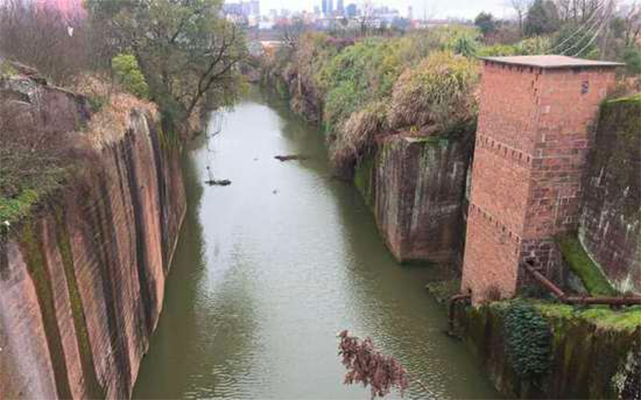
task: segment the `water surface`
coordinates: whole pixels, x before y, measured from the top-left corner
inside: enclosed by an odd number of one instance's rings
[[[134,398],[268,398],[291,399],[369,399],[369,389],[342,385],[344,370],[337,357],[336,332],[346,328],[362,336],[371,336],[380,349],[397,357],[413,375],[419,377],[431,390],[429,396],[413,386],[409,398],[494,398],[498,396],[463,345],[443,335],[446,313],[426,292],[423,286],[433,271],[427,266],[402,267],[395,263],[377,233],[373,217],[355,188],[331,178],[321,133],[290,113],[284,102],[255,92],[223,118],[221,133],[186,156],[185,169],[189,208],[167,285],[164,310],[135,387]],[[226,188],[205,186],[208,165],[216,179],[229,179],[234,183]],[[285,154],[305,154],[309,160],[280,163],[272,157]],[[213,118],[210,133],[219,126]]]

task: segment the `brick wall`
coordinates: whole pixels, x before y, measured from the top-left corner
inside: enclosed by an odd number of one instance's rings
[[[552,69],[515,65],[486,61],[482,82],[482,93],[472,175],[471,196],[466,242],[462,289],[472,291],[475,302],[484,300],[492,291],[508,298],[514,294],[518,285],[525,277],[519,276],[519,263],[525,259],[534,260],[550,278],[560,279],[563,273],[557,267],[553,238],[556,234],[577,228],[582,179],[587,162],[588,152],[594,141],[593,124],[598,113],[598,105],[614,82],[614,69],[610,67],[581,67]]]

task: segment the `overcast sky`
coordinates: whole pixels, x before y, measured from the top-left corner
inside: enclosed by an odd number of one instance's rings
[[[379,5],[385,5],[399,9],[402,16],[406,16],[407,12],[408,6],[412,6],[414,10],[414,17],[422,17],[425,8],[429,16],[436,18],[455,17],[474,18],[479,12],[483,11],[490,12],[496,16],[505,17],[511,15],[511,11],[508,5],[510,0],[373,0],[373,3]],[[278,9],[285,8],[294,11],[300,11],[305,10],[312,11],[315,5],[320,6],[322,0],[260,0],[261,4],[261,13],[266,14],[271,9]],[[363,0],[344,0],[345,5],[352,2],[359,4]],[[238,0],[226,0],[229,2],[238,2]],[[335,7],[338,0],[334,0]]]

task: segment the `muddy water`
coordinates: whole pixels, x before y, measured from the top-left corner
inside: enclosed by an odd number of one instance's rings
[[[383,351],[394,355],[430,388],[429,396],[413,386],[409,398],[494,398],[498,396],[462,344],[446,337],[442,332],[446,324],[444,311],[423,289],[432,271],[428,266],[403,267],[396,264],[379,238],[370,212],[354,188],[331,178],[321,133],[288,112],[284,103],[255,92],[224,117],[221,134],[190,152],[185,161],[189,209],[169,278],[163,314],[148,355],[144,360],[134,394],[135,398],[204,398],[369,399],[369,390],[342,385],[344,371],[337,357],[335,333],[347,328],[362,336],[370,336]],[[211,187],[202,183],[208,178],[207,165],[216,179],[229,179],[234,183],[227,187]],[[305,154],[309,160],[280,163],[272,157],[284,154]]]

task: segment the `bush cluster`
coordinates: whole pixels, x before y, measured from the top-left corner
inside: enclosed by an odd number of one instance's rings
[[[506,311],[504,326],[505,346],[510,364],[514,370],[522,379],[535,380],[547,374],[551,366],[551,332],[547,322],[535,307],[527,303],[515,302]]]
[[[446,131],[453,127],[469,121],[476,115],[476,104],[473,92],[479,77],[477,63],[465,57],[448,52],[439,51],[432,54],[423,61],[415,68],[407,69],[398,80],[394,88],[389,119],[392,127],[398,128],[434,126],[440,131]]]
[[[121,85],[126,91],[140,98],[146,99],[149,95],[149,88],[142,72],[135,57],[130,54],[119,54],[112,59],[112,70],[114,79],[116,83]]]
[[[293,104],[297,108],[302,104],[319,104],[318,110],[304,110],[308,115],[318,113],[328,134],[331,161],[341,175],[349,177],[360,156],[370,148],[376,135],[402,130],[423,131],[426,126],[445,134],[442,130],[475,118],[476,111],[474,91],[478,76],[478,64],[472,56],[479,45],[480,36],[477,30],[467,27],[446,27],[429,31],[412,33],[399,37],[367,37],[352,42],[342,39],[334,39],[324,34],[302,34],[295,48],[287,47],[267,55],[262,62],[265,76],[271,80],[280,75],[290,89]],[[304,97],[310,101],[304,102],[299,97]]]

